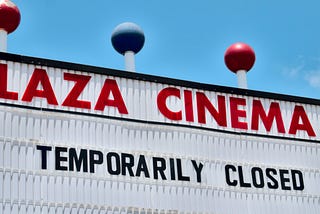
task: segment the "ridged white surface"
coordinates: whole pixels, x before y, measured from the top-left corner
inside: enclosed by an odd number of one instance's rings
[[[317,144],[251,137],[229,135],[213,132],[177,127],[168,127],[160,125],[150,125],[57,113],[47,113],[39,111],[30,111],[26,112],[22,109],[14,109],[6,107],[1,107],[3,125],[12,131],[16,130],[17,134],[7,133],[0,141],[0,153],[4,155],[0,159],[0,200],[3,204],[3,210],[19,208],[32,204],[37,205],[42,212],[53,206],[56,212],[59,206],[63,210],[69,210],[73,206],[81,206],[90,213],[95,206],[99,210],[105,210],[109,205],[113,209],[135,207],[156,210],[168,210],[221,213],[232,213],[237,210],[237,213],[269,213],[264,211],[270,209],[286,211],[290,209],[294,213],[300,213],[295,209],[291,209],[298,203],[311,214],[313,207],[319,208],[320,186],[320,174],[319,167],[320,161],[318,157],[320,148]],[[40,150],[36,150],[36,145],[59,146],[71,148],[100,150],[105,154],[111,151],[133,154],[136,158],[140,155],[145,155],[148,165],[151,165],[151,157],[178,158],[182,159],[183,173],[191,176],[191,182],[156,180],[144,177],[116,176],[108,174],[105,163],[97,168],[96,173],[68,172],[54,170],[54,156],[52,152],[48,154],[48,170],[41,170]],[[244,176],[248,176],[250,168],[256,166],[263,168],[270,167],[277,169],[298,169],[303,172],[305,187],[304,191],[292,191],[231,187],[226,185],[224,168],[225,164],[243,165]],[[193,159],[204,164],[201,184],[197,183],[194,172],[189,162]],[[280,199],[282,206],[277,209],[276,205]]]
[[[231,134],[185,127],[107,119],[97,117],[10,107],[0,105],[0,214],[17,213],[137,213],[216,213],[220,214],[277,213],[320,213],[320,148],[319,144],[302,141],[251,136],[244,134]],[[117,176],[108,174],[105,162],[97,167],[95,173],[72,172],[54,170],[55,163],[53,152],[48,153],[48,169],[42,171],[40,151],[36,149],[37,145],[57,147],[98,150],[105,154],[109,152],[127,153],[134,155],[136,162],[139,155],[144,155],[151,172],[151,157],[178,158],[182,160],[183,173],[190,176],[191,182],[165,180],[141,177]],[[106,108],[105,112],[50,106],[42,99],[34,99],[32,103],[17,101],[0,100],[3,102],[54,109],[59,109],[158,122],[190,124],[186,122],[173,122],[163,117],[157,109],[156,98],[160,90],[168,86],[166,85],[115,77],[109,77],[117,80],[129,112],[127,116],[120,115],[114,108]],[[226,185],[224,168],[226,164],[243,166],[244,175],[248,177],[249,170],[253,167],[281,169],[297,169],[303,173],[305,187],[304,191],[292,191],[233,187]],[[18,92],[20,98],[34,69],[33,65],[8,62],[9,76],[8,89]],[[72,86],[71,82],[63,81],[63,72],[81,72],[42,67],[47,70],[60,104]],[[81,99],[95,101],[99,93],[106,76],[94,74],[85,74],[92,76],[92,80],[81,95]],[[312,123],[319,127],[319,107],[305,104],[298,104],[303,105]],[[286,124],[292,114],[293,103],[280,101],[283,116]],[[191,159],[204,164],[201,183],[197,183]],[[189,125],[221,129],[208,117],[208,125],[193,124]],[[172,98],[169,105],[180,108],[184,104]],[[274,126],[270,133],[260,129],[257,133],[277,136]],[[295,138],[310,139],[304,132],[299,132]],[[217,92],[205,92],[208,97],[216,98]],[[272,100],[259,98],[267,107]],[[248,103],[252,102],[253,97],[245,97]],[[230,131],[240,131],[227,128],[223,128]],[[240,96],[223,94],[227,96],[241,97]],[[247,105],[248,112],[251,106]],[[167,170],[165,175],[169,177]],[[318,127],[315,131],[320,132]]]

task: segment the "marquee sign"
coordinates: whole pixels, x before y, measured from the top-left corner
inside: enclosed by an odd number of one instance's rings
[[[55,69],[50,67],[17,65],[8,70],[8,64],[0,63],[0,99],[19,105],[64,110],[72,112],[80,112],[145,121],[184,124],[190,126],[221,130],[238,131],[276,136],[283,136],[311,140],[319,140],[319,124],[317,116],[311,106],[305,104],[291,102],[288,107],[286,101],[268,99],[251,96],[244,96],[199,89],[193,89],[186,87],[131,79],[109,75],[86,73],[79,71]]]
[[[0,59],[0,211],[7,213],[29,212],[34,213],[106,212],[136,212],[200,212],[227,213],[272,213],[279,203],[289,212],[298,213],[300,208],[315,214],[320,207],[320,157],[320,140],[319,100],[211,85],[55,61],[1,53]]]

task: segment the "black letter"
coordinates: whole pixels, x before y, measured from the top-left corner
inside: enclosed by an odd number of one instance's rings
[[[293,182],[293,189],[296,190],[300,190],[300,191],[304,190],[304,186],[303,175],[301,171],[297,170],[291,170]],[[298,175],[300,186],[297,185],[296,175]]]
[[[153,169],[154,179],[158,179],[158,171],[160,174],[162,179],[165,180],[166,180],[165,173],[164,175],[164,171],[166,168],[166,163],[164,158],[157,157],[153,157]],[[158,166],[157,162],[160,162],[160,166]]]
[[[74,171],[74,165],[75,163],[77,172],[80,172],[81,168],[82,163],[83,165],[83,172],[88,172],[88,163],[87,150],[85,149],[81,149],[80,152],[79,159],[78,157],[75,148],[70,148],[69,151],[69,169],[70,171]]]
[[[287,170],[280,169],[279,171],[281,184],[282,190],[291,190],[291,187],[290,186],[286,186],[286,182],[290,182],[290,179],[288,178],[286,178],[285,179],[284,174],[289,174],[289,171]]]
[[[264,186],[263,172],[261,168],[255,167],[254,166],[251,170],[253,185],[257,188],[263,188]],[[260,184],[258,184],[256,174],[257,171],[259,175]]]
[[[108,172],[112,175],[119,175],[120,173],[120,158],[118,154],[114,152],[111,152],[107,154],[107,168]],[[112,168],[112,159],[110,158],[114,157],[115,159],[116,164],[116,168],[114,171]]]
[[[150,177],[146,162],[144,155],[140,155],[139,158],[139,160],[137,165],[136,176],[140,177],[142,171],[144,172],[145,176],[145,177],[149,178]]]
[[[134,165],[134,156],[130,154],[124,153],[121,154],[122,171],[122,175],[126,175],[126,169],[127,167],[130,176],[133,177],[134,177],[134,174],[132,168]],[[129,162],[126,162],[126,158],[129,158]]]
[[[175,170],[174,159],[173,158],[169,158],[170,168],[171,180],[175,180]]]
[[[177,164],[177,168],[178,180],[185,181],[190,181],[190,177],[188,176],[183,176],[182,173],[181,159],[177,158],[179,159],[176,159]]]
[[[41,151],[41,169],[47,169],[47,151],[52,151],[52,147],[46,146],[42,146],[38,145],[37,144],[36,149]]]
[[[244,180],[243,175],[242,166],[238,166],[239,178],[240,183],[240,187],[244,187],[249,188],[251,187],[251,184],[249,183],[245,183]]]
[[[225,167],[226,183],[230,186],[236,186],[238,182],[235,180],[231,181],[230,179],[230,175],[229,170],[233,170],[231,171],[236,172],[236,167],[232,165],[229,165],[229,164],[225,166]]]
[[[94,150],[89,150],[89,155],[90,169],[90,173],[94,173],[95,171],[94,165],[97,164],[102,164],[103,162],[103,156],[102,152]],[[94,156],[97,155],[98,157],[98,159],[95,159]]]
[[[61,156],[61,152],[67,152],[67,148],[61,147],[56,147],[55,150],[55,164],[56,170],[68,171],[67,170],[69,169],[65,166],[61,166],[61,162],[67,162],[67,157],[63,157]]]
[[[194,168],[196,172],[197,176],[197,182],[199,182],[200,184],[201,180],[201,172],[203,168],[203,163],[202,165],[201,161],[198,168],[196,161],[195,160],[191,160]]]
[[[277,189],[279,187],[278,182],[273,176],[273,175],[277,175],[277,173],[276,169],[271,168],[267,168],[266,171],[266,176],[274,183],[272,184],[271,182],[267,182],[268,187],[271,189]]]

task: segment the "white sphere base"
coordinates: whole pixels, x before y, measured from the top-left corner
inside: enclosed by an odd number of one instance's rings
[[[8,34],[5,30],[1,29],[0,30],[0,52],[7,52],[7,38]]]
[[[247,71],[243,70],[240,70],[236,72],[238,81],[238,87],[244,89],[248,89],[247,82],[247,77],[246,79]]]
[[[130,71],[134,72],[135,70],[135,53],[132,51],[126,51],[124,55],[125,61],[125,69],[126,71]]]

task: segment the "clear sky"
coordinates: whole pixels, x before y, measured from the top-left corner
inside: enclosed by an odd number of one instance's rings
[[[237,83],[236,76],[227,69],[224,63],[224,52],[232,44],[239,41],[247,43],[256,51],[256,62],[253,68],[248,74],[248,85],[249,89],[308,97],[320,99],[320,0],[299,1],[295,0],[230,0],[225,1],[203,0],[198,1],[184,0],[163,0],[159,1],[151,0],[92,0],[88,1],[80,0],[11,0],[19,7],[22,17],[20,27],[8,37],[8,52],[18,54],[117,69],[124,69],[124,58],[113,49],[110,39],[112,31],[118,24],[128,21],[137,23],[144,31],[146,39],[144,48],[136,56],[136,72],[213,84],[236,87]]]

